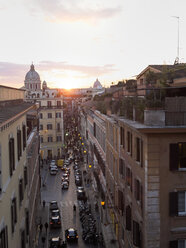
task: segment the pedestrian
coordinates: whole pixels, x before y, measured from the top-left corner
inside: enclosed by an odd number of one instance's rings
[[[45,209],[45,203],[46,203],[44,199],[43,201],[43,206]]]
[[[47,221],[45,224],[46,234],[47,234],[48,225]]]
[[[75,213],[76,211],[76,205],[74,203],[73,209]]]
[[[44,244],[46,239],[43,235],[42,239],[43,247],[44,248]]]
[[[40,232],[42,232],[42,231],[43,226],[41,222],[40,227]]]

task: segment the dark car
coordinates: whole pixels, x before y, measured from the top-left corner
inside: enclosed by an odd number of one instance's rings
[[[58,217],[59,216],[60,218],[60,213],[59,209],[55,210],[52,210],[51,213],[51,217]]]
[[[57,210],[58,208],[58,206],[57,201],[51,201],[50,204],[50,210]]]
[[[77,230],[76,230],[73,228],[68,228],[70,229],[66,229],[65,232],[65,237],[67,241],[76,241],[77,242],[78,241],[78,237]]]
[[[54,237],[50,239],[50,248],[60,248],[61,246],[61,239],[58,237]]]
[[[50,227],[53,228],[61,228],[61,220],[59,216],[55,217],[51,217],[50,222]]]
[[[75,179],[75,182],[76,186],[82,186],[82,179],[78,177],[78,178]]]
[[[86,198],[85,191],[83,190],[77,190],[77,199],[80,200],[84,200]]]

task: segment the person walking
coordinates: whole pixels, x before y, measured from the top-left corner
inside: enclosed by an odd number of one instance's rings
[[[47,221],[45,224],[46,234],[47,234],[48,225]]]
[[[43,201],[43,208],[45,208],[45,203],[46,203],[44,199]]]
[[[40,227],[40,231],[42,234],[42,230],[43,226],[41,222]]]

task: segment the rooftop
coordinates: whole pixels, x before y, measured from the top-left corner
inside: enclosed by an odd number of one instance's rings
[[[30,107],[34,105],[35,104],[23,102],[15,105],[10,105],[0,106],[0,125],[10,119],[11,119],[17,115],[25,111],[30,108]]]

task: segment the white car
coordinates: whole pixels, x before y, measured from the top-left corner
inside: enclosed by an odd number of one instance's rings
[[[55,169],[57,168],[51,167],[50,170],[50,174],[52,175],[56,175],[58,171],[58,170]]]
[[[58,172],[58,167],[55,165],[50,164],[49,168],[52,169],[50,168],[55,168]]]

